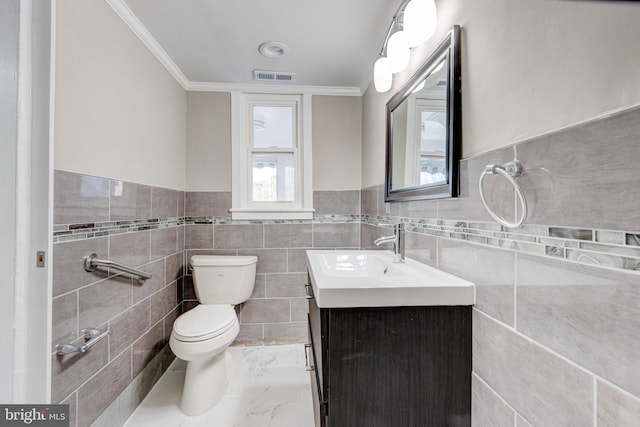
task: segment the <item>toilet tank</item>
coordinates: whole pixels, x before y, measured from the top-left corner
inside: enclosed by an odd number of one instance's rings
[[[254,286],[257,260],[257,256],[226,256],[204,255],[193,255],[189,261],[192,268],[193,280],[196,296],[201,304],[240,304],[249,298],[253,291]]]

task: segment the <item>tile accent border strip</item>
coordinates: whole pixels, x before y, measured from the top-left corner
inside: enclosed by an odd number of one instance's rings
[[[517,229],[507,229],[496,223],[491,222],[469,221],[369,215],[318,215],[312,220],[291,220],[235,221],[228,217],[184,217],[123,221],[113,221],[82,224],[54,225],[53,242],[57,243],[72,240],[80,240],[110,235],[196,224],[290,224],[357,223],[388,228],[391,223],[404,223],[407,231],[432,236],[466,241],[487,246],[519,252],[562,259],[578,263],[640,273],[640,234],[630,232],[527,224]]]
[[[184,217],[178,217],[174,218],[148,219],[122,221],[113,221],[73,224],[56,224],[53,228],[53,243],[56,243],[73,240],[81,240],[117,234],[165,228],[180,226],[184,224]]]
[[[326,223],[361,223],[361,215],[315,215],[312,220],[233,220],[229,217],[213,217],[209,216],[205,217],[184,217],[184,224],[232,224],[236,225],[249,224],[303,224]]]
[[[404,223],[406,231],[433,236],[466,241],[487,246],[524,253],[563,259],[568,261],[614,269],[640,273],[640,235],[623,231],[616,231],[576,228],[527,224],[517,229],[507,229],[497,223],[487,222],[434,219],[421,219],[417,218],[363,215],[361,220],[362,224],[385,227],[398,222]]]
[[[53,228],[53,243],[75,240],[80,240],[117,234],[173,227],[195,224],[232,224],[236,225],[249,224],[302,224],[325,223],[361,223],[360,215],[318,215],[312,220],[233,220],[229,217],[187,217],[142,219],[138,220],[97,222],[74,224],[56,224]]]

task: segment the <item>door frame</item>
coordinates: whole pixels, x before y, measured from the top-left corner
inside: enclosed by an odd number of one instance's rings
[[[52,274],[51,268],[53,196],[53,130],[55,11],[56,1],[47,2],[28,0],[3,0],[7,6],[2,8],[2,21],[13,24],[2,32],[12,32],[8,47],[14,59],[7,62],[11,67],[11,71],[0,76],[0,87],[15,96],[3,97],[1,109],[15,112],[8,121],[9,136],[5,153],[10,155],[1,156],[0,166],[4,171],[0,202],[4,207],[0,223],[0,234],[8,239],[2,243],[2,304],[0,308],[2,312],[2,336],[6,338],[0,358],[5,365],[0,369],[1,386],[0,399],[3,403],[49,403],[51,394]],[[44,266],[39,268],[36,264],[38,251],[44,252]]]

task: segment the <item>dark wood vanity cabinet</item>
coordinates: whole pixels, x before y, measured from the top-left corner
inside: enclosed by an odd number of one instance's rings
[[[309,364],[315,368],[311,371],[316,426],[343,427],[369,427],[382,426],[405,427],[459,427],[471,425],[471,306],[432,306],[369,308],[319,308],[311,296],[309,302],[309,326],[310,344],[308,350]]]

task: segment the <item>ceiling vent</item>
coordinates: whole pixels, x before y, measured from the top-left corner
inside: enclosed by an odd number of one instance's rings
[[[285,82],[290,82],[294,81],[295,77],[295,73],[289,72],[280,72],[268,71],[254,70],[254,80],[257,81]]]

